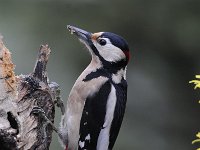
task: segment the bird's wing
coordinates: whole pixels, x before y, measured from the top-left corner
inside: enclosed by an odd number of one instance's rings
[[[113,147],[118,135],[123,119],[125,111],[127,98],[127,84],[126,80],[122,80],[122,82],[120,83],[115,85],[115,87],[118,92],[116,92],[117,97],[117,101],[116,103],[114,116],[111,127],[110,132],[110,138],[109,149],[111,150]]]
[[[85,104],[82,115],[80,126],[80,136],[78,145],[80,150],[86,149],[87,150],[96,150],[96,148],[98,137],[100,132],[103,127],[104,122],[105,118],[107,101],[109,95],[111,90],[111,84],[108,80],[99,90],[96,94],[91,97],[87,98]]]
[[[126,99],[126,89],[124,88],[127,88],[126,84],[115,85],[109,81],[107,81],[99,90],[95,95],[89,98],[87,98],[82,115],[80,126],[80,138],[78,143],[79,149],[80,150],[84,150],[82,149],[88,150],[105,149],[105,147],[109,147],[111,150],[113,146],[117,137],[121,124],[125,107]],[[117,93],[116,90],[121,90]]]

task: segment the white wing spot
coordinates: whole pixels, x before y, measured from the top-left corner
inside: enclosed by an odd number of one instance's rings
[[[83,148],[85,144],[84,140],[83,142],[79,141],[79,144],[80,148]]]
[[[85,138],[85,140],[90,140],[90,134],[88,134]]]
[[[84,125],[87,125],[87,122],[85,122]]]

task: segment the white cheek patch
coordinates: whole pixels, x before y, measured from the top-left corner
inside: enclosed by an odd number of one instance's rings
[[[125,55],[121,49],[113,45],[112,44],[109,39],[104,38],[107,42],[107,44],[103,46],[102,46],[97,43],[95,44],[97,45],[95,45],[98,50],[100,55],[107,61],[111,62],[115,62],[119,61],[123,59],[125,59],[126,56]]]

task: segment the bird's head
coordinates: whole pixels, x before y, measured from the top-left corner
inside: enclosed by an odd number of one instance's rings
[[[129,48],[127,42],[120,36],[116,34],[108,32],[103,32],[91,33],[73,26],[69,25],[67,27],[71,33],[77,35],[77,36],[82,43],[84,43],[91,53],[93,58],[94,59],[98,59],[101,64],[102,64],[104,68],[111,69],[111,70],[115,68],[116,69],[118,70],[126,67],[129,61],[130,57]]]

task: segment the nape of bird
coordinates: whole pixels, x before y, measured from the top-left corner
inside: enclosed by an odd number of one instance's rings
[[[126,70],[130,57],[128,44],[121,36],[108,32],[91,33],[73,26],[68,25],[68,28],[71,33],[76,35],[81,42],[86,46],[91,54],[92,58],[90,63],[77,79],[70,93],[68,98],[66,111],[62,117],[59,130],[61,142],[66,150],[112,150],[120,129],[125,111],[127,96]]]

